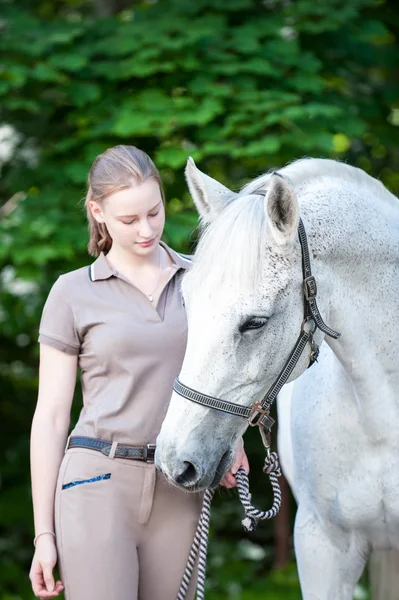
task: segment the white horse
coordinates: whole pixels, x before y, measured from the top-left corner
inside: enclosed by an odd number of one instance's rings
[[[188,346],[179,379],[184,384],[207,395],[247,406],[261,398],[277,378],[299,334],[303,317],[303,278],[297,230],[300,216],[307,231],[313,273],[318,284],[318,305],[325,322],[343,335],[337,340],[326,337],[318,364],[307,371],[311,350],[307,345],[292,374],[291,381],[306,372],[295,385],[291,408],[293,472],[293,485],[298,504],[294,541],[304,600],[350,600],[370,551],[375,548],[399,548],[399,354],[396,336],[399,313],[399,202],[382,184],[358,169],[330,160],[304,159],[280,169],[281,178],[271,174],[262,175],[235,194],[197,169],[190,159],[186,171],[189,188],[206,227],[195,254],[193,266],[182,282],[188,320]],[[157,443],[156,462],[171,482],[188,490],[216,486],[231,463],[234,446],[249,424],[244,419],[196,404],[174,393]],[[317,329],[314,338],[321,345],[325,335]]]

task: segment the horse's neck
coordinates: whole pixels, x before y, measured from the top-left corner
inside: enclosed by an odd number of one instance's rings
[[[343,334],[338,341],[327,340],[344,366],[355,387],[357,395],[370,418],[375,419],[375,426],[384,430],[388,414],[392,415],[390,409],[384,416],[380,402],[391,404],[394,412],[399,401],[398,353],[395,332],[397,317],[399,313],[399,201],[397,207],[376,197],[366,197],[367,189],[360,193],[347,187],[337,187],[334,181],[331,188],[326,181],[316,187],[308,186],[301,199],[301,211],[309,225],[309,243],[313,257],[314,269],[319,281],[320,301],[324,305],[327,299],[322,297],[323,290],[329,291],[327,320],[329,325]]]

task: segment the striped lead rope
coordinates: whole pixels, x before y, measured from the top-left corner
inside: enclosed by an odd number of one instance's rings
[[[214,494],[214,490],[205,490],[202,508],[193,543],[191,548],[179,591],[176,600],[185,600],[195,567],[198,560],[197,573],[196,600],[205,600],[205,587],[207,555],[210,519],[211,502]],[[254,531],[259,521],[274,518],[279,512],[282,498],[278,478],[281,474],[277,453],[273,452],[268,454],[265,461],[264,472],[268,474],[273,490],[273,507],[267,511],[262,511],[254,507],[251,502],[251,495],[249,491],[249,484],[248,475],[242,467],[236,472],[238,495],[244,509],[245,516],[242,522],[245,531]]]

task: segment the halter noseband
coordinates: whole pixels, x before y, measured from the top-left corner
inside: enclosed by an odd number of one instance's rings
[[[293,371],[307,343],[311,344],[311,353],[309,367],[316,361],[319,353],[319,348],[315,342],[313,336],[315,330],[319,329],[332,338],[337,339],[342,335],[329,327],[324,323],[316,303],[317,289],[316,281],[311,271],[310,257],[306,233],[302,220],[300,218],[298,228],[298,234],[302,252],[303,291],[304,299],[304,317],[301,327],[301,332],[291,353],[277,378],[267,392],[263,399],[252,403],[249,407],[244,406],[228,401],[205,395],[182,384],[177,376],[173,387],[174,391],[181,396],[191,401],[216,410],[245,418],[251,426],[259,426],[261,434],[266,430],[270,431],[274,423],[274,419],[270,415],[270,409],[277,396]],[[313,328],[306,327],[312,320]]]

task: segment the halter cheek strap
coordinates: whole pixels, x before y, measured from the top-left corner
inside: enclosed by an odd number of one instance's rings
[[[254,402],[248,407],[225,400],[206,395],[185,385],[177,378],[174,383],[173,389],[179,395],[191,401],[222,412],[246,418],[250,426],[259,426],[261,430],[270,430],[275,422],[270,415],[270,409],[278,394],[286,383],[298,362],[307,344],[311,345],[311,351],[309,367],[316,361],[319,353],[319,348],[315,342],[313,336],[316,329],[320,329],[325,334],[335,339],[339,338],[341,334],[332,329],[325,324],[321,316],[316,302],[317,290],[316,278],[312,275],[309,250],[306,233],[302,220],[299,220],[298,233],[302,254],[303,287],[304,307],[304,317],[299,336],[293,349],[280,373],[261,401]]]

